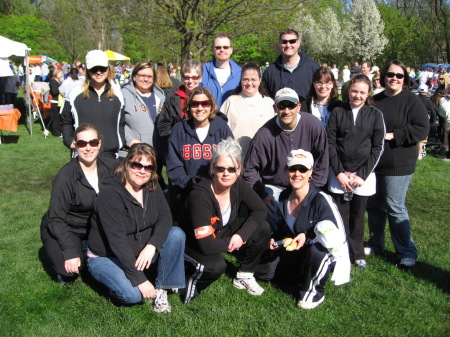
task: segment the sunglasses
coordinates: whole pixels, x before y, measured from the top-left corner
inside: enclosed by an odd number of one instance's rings
[[[221,173],[225,172],[226,169],[229,173],[236,173],[238,169],[238,167],[226,167],[214,166],[214,170],[219,173]]]
[[[279,110],[285,110],[286,108],[290,110],[291,110],[295,109],[298,105],[299,104],[288,101],[282,101],[284,102],[280,102],[276,105]]]
[[[76,142],[76,146],[80,148],[83,148],[87,146],[88,144],[92,147],[98,147],[100,142],[99,139],[93,139],[88,141],[82,140],[77,140]]]
[[[188,80],[193,79],[191,80],[195,81],[199,80],[200,76],[183,76],[183,79],[187,81]]]
[[[218,50],[222,49],[227,50],[232,47],[228,46],[214,46],[215,49]]]
[[[89,70],[90,73],[95,73],[93,74],[100,72],[100,73],[104,73],[106,72],[108,68],[106,67],[98,66],[96,66],[90,69]]]
[[[310,170],[306,167],[302,165],[296,165],[294,166],[288,167],[288,171],[291,173],[296,173],[294,172],[299,171],[301,173],[305,173],[309,171]]]
[[[394,76],[398,79],[402,79],[404,78],[404,74],[391,72],[387,72],[386,75],[389,78],[393,78]]]
[[[150,173],[151,173],[154,171],[155,167],[154,165],[147,165],[145,166],[138,162],[132,161],[134,162],[130,162],[130,167],[135,170],[139,171],[143,169],[141,168],[144,168],[145,172]]]
[[[211,107],[211,101],[209,100],[205,101],[191,101],[190,103],[190,107],[193,108],[197,108],[201,105],[203,108],[207,108]]]
[[[299,40],[297,39],[293,39],[287,40],[283,39],[279,41],[282,42],[280,43],[284,45],[288,43],[292,44],[294,44]]]

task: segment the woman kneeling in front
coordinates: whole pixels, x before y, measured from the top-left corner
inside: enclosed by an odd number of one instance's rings
[[[309,310],[315,308],[325,300],[324,292],[325,284],[334,265],[334,271],[332,279],[336,285],[347,283],[350,279],[350,263],[345,231],[343,223],[337,207],[332,197],[316,187],[312,186],[309,182],[314,164],[313,156],[308,151],[300,150],[292,150],[287,159],[287,173],[289,177],[290,187],[283,191],[280,196],[280,209],[283,219],[270,242],[270,249],[273,253],[274,260],[271,265],[271,273],[260,278],[268,280],[281,275],[275,275],[282,272],[281,265],[290,266],[287,270],[289,274],[298,272],[300,283],[298,307]],[[293,238],[291,245],[276,240],[287,238]],[[279,262],[284,262],[278,266]]]
[[[141,302],[143,298],[153,299],[154,311],[160,313],[167,313],[172,310],[167,298],[167,289],[185,288],[184,263],[183,257],[185,241],[185,235],[179,227],[172,227],[172,217],[163,193],[159,185],[156,170],[156,153],[150,145],[142,143],[132,145],[127,156],[115,172],[115,177],[105,181],[103,190],[99,194],[95,204],[89,236],[88,263],[89,272],[99,282],[109,288],[111,296],[123,304],[133,304]],[[156,289],[143,272],[158,260],[156,283]]]
[[[210,174],[213,178],[195,178],[193,188],[188,197],[188,209],[187,223],[183,224],[187,237],[186,251],[187,277],[186,293],[183,300],[186,304],[221,276],[225,270],[226,264],[221,252],[235,253],[240,263],[236,277],[233,281],[233,286],[239,289],[246,289],[250,295],[262,295],[264,290],[256,281],[253,275],[254,270],[269,242],[270,236],[270,226],[265,222],[266,208],[262,201],[249,185],[240,176],[242,169],[241,154],[242,150],[237,141],[231,138],[227,138],[219,143],[215,149],[210,164]],[[245,206],[247,213],[245,218],[239,218],[241,205]]]

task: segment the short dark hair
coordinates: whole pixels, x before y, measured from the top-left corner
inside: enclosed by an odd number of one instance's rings
[[[157,81],[157,75],[155,70],[154,63],[150,61],[151,62],[140,62],[136,64],[132,72],[131,76],[134,87],[135,85],[134,77],[138,74],[137,73],[143,69],[147,69],[148,68],[152,70],[153,76],[153,83],[150,89],[150,91],[153,91],[153,89]]]
[[[92,130],[97,133],[97,136],[99,140],[101,136],[99,130],[94,124],[88,123],[81,123],[74,132],[73,137],[75,142],[76,140],[77,142],[77,137],[79,133],[90,130]]]
[[[246,63],[242,68],[240,81],[238,85],[234,91],[233,89],[232,95],[237,95],[241,93],[242,91],[242,86],[241,82],[243,77],[244,72],[248,70],[253,70],[257,71],[260,81],[261,79],[261,71],[259,66],[255,63]],[[266,96],[270,96],[270,95],[267,89],[266,89],[264,81],[261,81],[258,90],[260,94],[264,97]]]
[[[403,86],[403,90],[407,90],[408,89],[409,81],[408,76],[405,65],[400,61],[396,60],[391,60],[386,63],[383,68],[380,74],[380,82],[381,86],[385,88],[385,78],[389,68],[391,65],[395,65],[401,67],[403,71],[404,77]]]
[[[282,35],[292,34],[296,35],[297,39],[300,39],[299,33],[296,30],[292,29],[287,29],[283,31],[281,31],[279,36],[279,40],[281,40]]]
[[[184,113],[185,111],[186,119],[188,120],[192,119],[192,115],[190,111],[190,104],[193,99],[193,97],[197,95],[202,94],[206,95],[211,102],[210,114],[208,118],[210,120],[215,119],[216,115],[218,109],[217,104],[211,92],[208,88],[204,87],[196,87],[191,91],[186,99],[183,109]]]

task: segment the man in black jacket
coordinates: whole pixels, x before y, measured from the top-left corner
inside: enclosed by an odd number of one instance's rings
[[[306,53],[299,51],[301,41],[298,32],[292,29],[288,29],[280,33],[279,42],[279,46],[281,54],[264,72],[263,77],[266,87],[269,91],[271,97],[274,98],[276,93],[279,89],[287,87],[294,89],[297,93],[301,101],[305,99],[309,91],[312,84],[312,78],[314,71],[320,67],[318,63],[307,56]]]

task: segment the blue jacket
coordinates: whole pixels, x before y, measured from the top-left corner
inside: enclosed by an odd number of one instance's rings
[[[214,120],[210,121],[208,134],[203,143],[199,141],[193,122],[190,120],[181,120],[175,124],[170,135],[166,160],[167,174],[171,185],[185,188],[194,176],[199,176],[208,177],[209,163],[212,157],[212,151],[221,140],[230,137],[234,137],[227,123],[227,119],[225,115],[219,112]]]
[[[221,87],[217,79],[214,69],[214,58],[208,62],[203,65],[203,71],[202,80],[200,85],[209,89],[212,93],[217,102],[217,106],[221,107],[223,102],[230,96],[232,91],[239,85],[242,71],[241,67],[235,62],[231,59],[229,60],[231,68],[231,73],[223,87]]]

